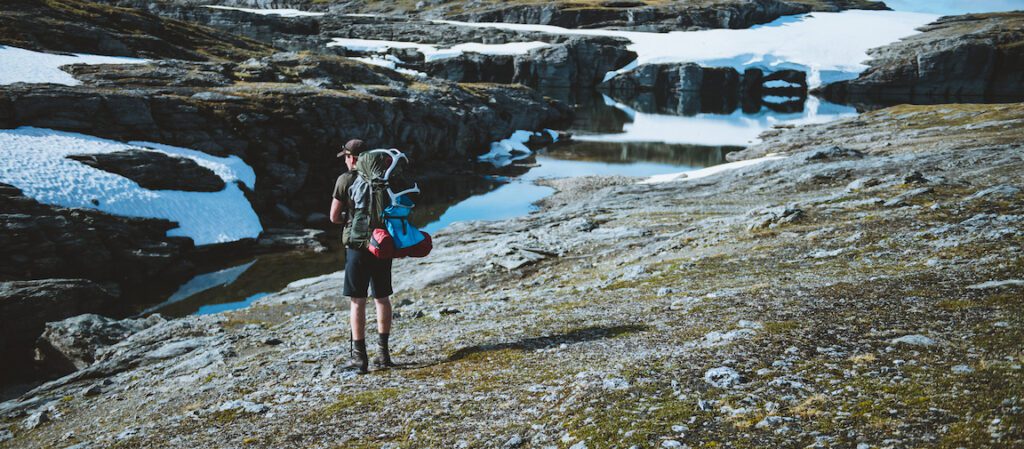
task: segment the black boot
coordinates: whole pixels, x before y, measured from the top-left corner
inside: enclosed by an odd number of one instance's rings
[[[368,373],[368,358],[365,340],[353,340],[354,349],[352,351],[350,363],[343,368],[347,369],[355,370],[360,374],[364,374]]]
[[[379,368],[387,368],[396,366],[391,360],[389,348],[389,334],[383,333],[385,334],[379,334],[378,349],[379,347],[379,357],[375,359],[375,366]]]

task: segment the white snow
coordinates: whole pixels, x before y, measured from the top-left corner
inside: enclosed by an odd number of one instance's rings
[[[370,57],[352,57],[351,59],[377,66],[385,67],[396,71],[405,74],[422,78],[428,77],[426,73],[400,67],[396,65],[402,61],[393,55],[375,55]]]
[[[72,64],[136,64],[150,62],[144,59],[104,56],[85,54],[60,55],[40,52],[15,47],[0,45],[0,86],[19,82],[30,83],[52,83],[72,86],[82,84],[68,73],[60,70],[60,66]]]
[[[524,144],[533,136],[542,134],[524,130],[516,130],[510,137],[497,142],[491,143],[489,152],[478,157],[478,160],[490,163],[496,167],[503,167],[508,165],[515,161],[523,159],[531,155],[532,151]],[[557,133],[550,130],[544,130],[544,132],[557,138]]]
[[[769,161],[782,159],[782,156],[768,156],[764,157],[727,163],[692,171],[677,173],[673,173],[653,176],[639,183],[643,184],[654,184],[675,181],[686,181],[704,178],[710,176],[726,171],[758,164]]]
[[[257,215],[236,182],[240,182],[253,189],[255,185],[255,175],[252,169],[236,156],[216,157],[198,151],[145,142],[123,143],[81,134],[29,127],[22,127],[11,130],[0,130],[0,181],[21,189],[25,195],[45,204],[74,208],[93,209],[115,215],[166,219],[178,223],[179,227],[168,231],[168,235],[190,237],[196,245],[235,241],[244,238],[256,238],[263,230]],[[95,154],[146,148],[172,156],[188,158],[209,169],[225,180],[226,188],[218,192],[192,192],[144,189],[130,179],[91,167],[65,157],[74,154]]]
[[[623,132],[606,134],[577,134],[573,139],[581,141],[624,142],[654,142],[716,146],[721,145],[747,146],[757,142],[760,134],[778,124],[790,124],[797,125],[827,122],[857,114],[855,108],[829,103],[812,96],[808,98],[803,111],[795,113],[777,113],[766,108],[757,113],[749,114],[737,110],[729,114],[700,113],[691,116],[642,113],[605,95],[604,102],[621,110],[633,120],[623,125]]]
[[[838,13],[817,12],[809,14],[782,17],[768,24],[740,30],[722,29],[682,32],[656,33],[594,29],[569,29],[553,26],[498,23],[439,22],[457,25],[511,29],[559,34],[598,35],[623,37],[632,41],[628,48],[638,53],[638,60],[615,73],[622,73],[640,65],[656,63],[692,62],[709,67],[732,67],[742,72],[746,68],[759,68],[771,71],[782,69],[795,69],[807,72],[809,87],[815,87],[824,83],[853,78],[868,67],[863,63],[869,59],[867,50],[885,45],[916,33],[916,29],[936,19],[937,15],[906,12],[850,10]]]
[[[511,55],[524,54],[534,49],[549,46],[544,42],[518,42],[499,44],[465,43],[456,45],[449,48],[442,48],[429,44],[381,40],[341,38],[333,38],[332,42],[327,44],[330,48],[336,46],[355,51],[384,53],[391,48],[413,48],[424,54],[426,61],[439,60],[458,56],[466,52],[471,52],[492,55]]]
[[[203,5],[207,8],[225,10],[233,10],[262,15],[275,15],[283,17],[317,17],[324,16],[325,13],[311,12],[285,8],[273,9],[259,9],[236,7],[216,5]]]

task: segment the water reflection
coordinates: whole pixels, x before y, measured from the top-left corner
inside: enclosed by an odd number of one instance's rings
[[[604,95],[604,103],[621,111],[627,118],[620,130],[601,133],[580,133],[575,136],[575,140],[613,142],[655,142],[711,146],[743,146],[758,142],[758,135],[777,125],[797,125],[828,122],[844,117],[857,115],[855,107],[834,104],[810,95],[795,112],[779,111],[764,106],[754,113],[748,113],[740,109],[724,114],[682,111],[682,113],[671,114],[648,103],[639,102],[634,103],[637,107],[660,112],[647,112]]]

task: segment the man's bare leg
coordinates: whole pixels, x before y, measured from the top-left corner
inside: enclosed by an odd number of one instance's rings
[[[376,361],[377,367],[389,367],[394,366],[390,358],[389,341],[389,337],[392,324],[392,306],[388,296],[381,298],[375,298],[375,304],[377,315],[377,319],[379,342],[379,356]]]

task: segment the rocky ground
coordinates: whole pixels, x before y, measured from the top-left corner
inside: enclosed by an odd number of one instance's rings
[[[1020,31],[1024,25],[1024,12],[1008,12],[944,17],[922,28],[922,32],[887,46],[870,51],[870,67],[856,79],[832,84],[823,88],[823,94],[832,101],[854,103],[870,103],[888,105],[900,103],[927,104],[954,102],[994,102],[1019,101],[1024,98],[1024,35]]]
[[[337,368],[347,354],[346,313],[340,294],[340,274],[304,280],[239,312],[166,321],[120,322],[82,318],[47,330],[52,349],[82,370],[1,406],[3,447],[506,447],[618,448],[643,447],[1024,447],[1024,355],[1022,351],[1024,280],[1024,150],[1021,146],[1024,104],[909,106],[882,110],[831,124],[780,130],[740,157],[776,152],[787,156],[713,175],[648,186],[626,178],[586,178],[550,182],[560,190],[537,214],[507,222],[459,224],[437,234],[430,258],[397,262],[396,327],[391,340],[402,367],[358,376]]]

